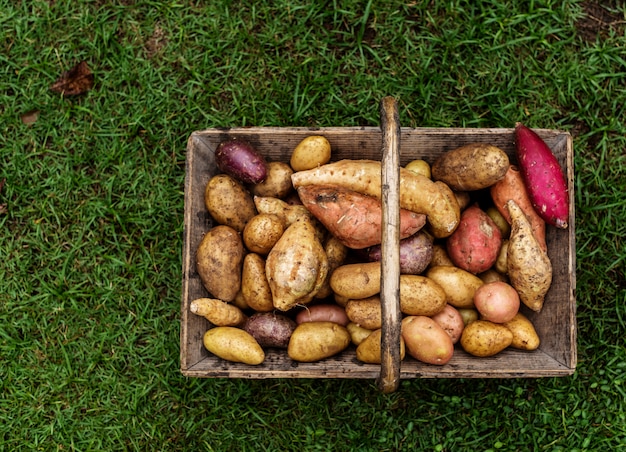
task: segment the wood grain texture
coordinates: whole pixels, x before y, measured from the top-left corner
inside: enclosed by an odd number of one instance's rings
[[[270,160],[288,161],[293,149],[305,136],[324,135],[332,145],[334,161],[344,158],[381,158],[382,130],[375,127],[316,128],[250,128],[212,129],[193,132],[188,139],[186,168],[180,340],[180,369],[185,376],[207,378],[326,378],[377,379],[380,375],[381,366],[359,363],[352,347],[335,357],[316,363],[305,364],[292,362],[283,351],[268,350],[266,361],[261,366],[249,366],[224,361],[209,354],[202,345],[202,336],[211,325],[204,318],[189,313],[189,304],[193,299],[210,296],[202,285],[195,268],[195,251],[203,236],[214,225],[204,206],[203,195],[206,182],[217,172],[213,154],[220,141],[236,137],[248,139]],[[553,282],[540,314],[521,309],[533,322],[542,341],[539,349],[532,352],[507,350],[491,358],[473,358],[457,346],[452,360],[444,366],[427,365],[407,357],[401,364],[400,378],[506,378],[564,376],[573,374],[577,363],[576,335],[575,262],[575,223],[573,149],[570,133],[544,129],[533,129],[547,142],[565,171],[570,200],[570,227],[566,230],[548,229],[546,237],[553,268]],[[499,146],[514,161],[514,129],[400,128],[400,165],[418,158],[431,162],[441,153],[469,143],[480,142]]]

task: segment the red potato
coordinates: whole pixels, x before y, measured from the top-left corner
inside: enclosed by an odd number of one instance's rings
[[[326,321],[336,323],[346,327],[350,321],[343,307],[333,304],[319,304],[306,307],[297,314],[295,320],[297,324],[308,322]]]
[[[474,304],[481,316],[481,320],[486,320],[499,324],[508,322],[513,319],[518,312],[520,307],[520,299],[516,290],[510,285],[504,282],[497,281],[484,284],[475,291],[474,298]]]
[[[461,213],[461,219],[459,225],[453,234],[446,240],[446,246],[449,257],[457,267],[474,274],[482,273],[492,267],[496,261],[502,242],[501,232],[493,220],[476,205],[469,207]]]
[[[287,316],[272,312],[256,313],[249,317],[243,327],[244,330],[254,337],[257,342],[263,347],[269,347],[286,349],[288,345],[291,335],[297,326],[296,322]]]
[[[447,304],[441,312],[430,317],[443,328],[448,333],[454,345],[457,343],[461,336],[465,325],[464,319],[461,313],[451,305]]]
[[[433,256],[433,242],[431,237],[423,231],[420,231],[415,234],[400,241],[400,273],[417,275],[422,273],[429,265]],[[382,257],[381,245],[376,245],[368,249],[368,259],[371,261],[380,261]]]
[[[225,173],[244,183],[257,184],[265,180],[267,176],[267,164],[264,158],[249,142],[239,139],[232,139],[220,143],[215,150],[215,161],[218,168]]]
[[[380,200],[342,187],[329,185],[304,185],[297,188],[298,195],[305,207],[336,237],[346,246],[353,249],[361,249],[381,243],[382,225],[382,208]],[[409,237],[421,229],[426,224],[426,216],[401,208],[400,219],[400,228],[401,238]]]
[[[561,167],[548,145],[533,131],[521,123],[517,123],[515,129],[515,137],[516,153],[521,172],[523,177],[533,206],[539,216],[549,224],[559,228],[567,229],[569,214],[569,201],[566,181]]]

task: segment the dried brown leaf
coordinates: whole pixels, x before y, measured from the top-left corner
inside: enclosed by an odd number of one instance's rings
[[[94,76],[89,67],[85,61],[81,61],[81,62],[68,71],[64,72],[61,76],[50,88],[53,91],[61,94],[66,97],[80,95],[92,89],[94,82]]]
[[[30,125],[36,122],[40,113],[39,110],[31,110],[21,115],[21,119],[23,123],[23,124]]]

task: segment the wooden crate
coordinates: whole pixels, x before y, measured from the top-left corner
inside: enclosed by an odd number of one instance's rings
[[[285,351],[268,350],[263,365],[253,366],[225,361],[208,353],[203,347],[202,336],[211,325],[205,319],[190,313],[189,305],[192,300],[209,295],[203,286],[195,267],[195,253],[203,235],[214,225],[204,205],[203,196],[206,183],[217,171],[214,159],[214,152],[219,142],[236,137],[248,140],[270,160],[288,161],[293,148],[308,135],[323,135],[330,141],[333,151],[333,160],[344,159],[381,158],[382,129],[375,127],[315,128],[289,128],[251,127],[247,128],[209,129],[192,133],[188,140],[186,167],[182,298],[181,309],[181,373],[190,377],[263,378],[330,378],[377,379],[380,373],[380,366],[362,363],[357,360],[353,346],[339,355],[316,363],[300,363],[290,360]],[[534,129],[552,149],[566,173],[570,199],[570,226],[566,231],[547,227],[547,241],[554,272],[552,285],[541,313],[536,314],[522,306],[522,311],[532,320],[541,339],[539,350],[531,352],[508,349],[493,357],[487,358],[472,357],[456,345],[453,359],[444,366],[427,365],[408,357],[401,363],[400,378],[477,378],[492,377],[503,378],[565,376],[574,373],[577,359],[576,339],[574,197],[573,147],[570,134],[562,131]],[[490,143],[501,148],[514,160],[513,129],[406,128],[400,128],[400,163],[404,165],[413,159],[421,158],[431,163],[443,152],[474,142]]]

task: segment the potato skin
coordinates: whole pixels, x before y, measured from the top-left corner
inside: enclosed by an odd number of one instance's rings
[[[377,329],[365,338],[358,346],[356,350],[356,356],[359,361],[371,364],[381,364],[381,347],[382,329]],[[405,356],[406,350],[404,341],[402,337],[400,337],[400,360],[404,360]]]
[[[213,297],[229,302],[234,300],[241,287],[241,275],[244,249],[240,235],[233,228],[223,225],[218,225],[205,234],[196,252],[196,263],[198,273],[205,287]]]
[[[352,299],[361,299],[370,297],[380,292],[381,262],[370,262],[368,263],[359,263],[347,264],[340,266],[334,270],[330,278],[330,285],[332,289],[336,294]]]
[[[288,345],[291,336],[297,325],[295,321],[285,315],[273,312],[256,313],[249,317],[244,326],[244,330],[254,337],[257,342],[263,347],[279,348],[286,349]]]
[[[404,239],[400,240],[400,273],[417,275],[422,273],[429,265],[433,256],[433,242],[431,237],[423,231],[419,231],[411,236]],[[376,245],[368,249],[368,259],[371,261],[380,261],[382,257],[381,245]]]
[[[281,219],[277,215],[271,214],[257,214],[249,220],[244,228],[242,236],[245,246],[249,251],[263,255],[267,255],[272,248],[284,232],[285,226]]]
[[[508,284],[503,282],[492,282],[483,285],[476,290],[474,297],[474,303],[483,320],[488,320],[497,323],[504,323],[512,320],[519,310],[520,304],[519,296],[516,290]]]
[[[346,327],[332,322],[306,322],[297,326],[293,332],[288,345],[288,356],[295,361],[304,362],[315,362],[337,354],[346,349],[352,340]]]
[[[480,278],[473,274],[457,267],[453,266],[442,266],[433,267],[426,272],[426,276],[436,282],[443,288],[446,293],[446,302],[457,308],[474,308],[473,298],[476,290],[485,283]]]
[[[200,298],[193,300],[190,304],[190,311],[197,315],[202,316],[211,322],[214,326],[237,326],[242,324],[246,321],[246,317],[240,308],[237,307],[221,300],[209,298]]]
[[[351,337],[352,343],[357,346],[361,343],[371,334],[373,330],[367,329],[353,322],[349,322],[346,327]]]
[[[509,166],[509,159],[506,153],[498,147],[492,145],[479,143],[472,143],[447,152],[436,159],[431,168],[433,180],[443,181],[455,191],[474,191],[489,187],[503,178]]]
[[[305,138],[299,143],[293,151],[290,160],[290,164],[294,171],[300,171],[312,169],[324,164],[328,163],[331,157],[331,146],[329,142],[324,136],[314,135]]]
[[[436,322],[448,333],[453,343],[456,344],[460,338],[465,325],[465,322],[459,310],[448,304],[447,303],[443,310],[431,317]]]
[[[472,205],[462,212],[459,225],[452,235],[447,239],[446,244],[448,255],[456,266],[474,274],[486,271],[495,264],[502,244],[501,231],[490,217],[476,205]]]
[[[509,346],[512,342],[513,338],[513,334],[506,326],[488,321],[484,320],[477,320],[465,326],[461,338],[460,343],[463,349],[472,355],[479,357],[485,357],[492,356],[500,352]]]
[[[343,326],[347,326],[350,321],[343,307],[335,304],[323,303],[325,304],[318,304],[303,308],[296,316],[296,323],[299,324],[307,322],[320,321],[327,321],[337,323]]]
[[[432,316],[442,311],[446,305],[446,293],[440,285],[431,279],[424,276],[416,275],[400,275],[400,309],[403,314],[414,315]]]
[[[268,312],[274,310],[273,298],[269,283],[266,277],[266,260],[261,256],[255,253],[249,253],[244,258],[242,269],[241,284],[241,290],[245,301],[248,306],[258,312]]]
[[[512,332],[513,338],[510,346],[514,348],[529,351],[537,349],[539,346],[541,341],[531,321],[521,313],[518,312],[513,319],[503,324],[506,327]]]
[[[350,321],[362,327],[371,330],[382,328],[382,310],[380,296],[375,294],[374,296],[362,299],[349,300],[345,307],[346,314]]]
[[[211,216],[218,224],[230,226],[238,232],[242,232],[246,224],[257,212],[252,197],[242,184],[229,175],[223,174],[218,174],[210,179],[205,188],[204,198],[205,202],[205,206]]]
[[[407,316],[402,320],[401,333],[407,348],[409,355],[418,360],[429,364],[440,365],[444,365],[452,358],[454,350],[454,345],[449,335],[439,324],[429,317],[423,316]]]
[[[223,359],[234,362],[239,362],[251,365],[257,365],[262,363],[265,358],[265,354],[262,348],[252,336],[242,329],[234,327],[224,326],[219,326],[210,329],[203,335],[203,344],[208,351]]]
[[[274,161],[267,163],[267,176],[265,180],[252,186],[252,195],[264,197],[284,198],[293,191],[293,186],[291,180],[291,176],[293,172],[292,168],[287,164],[283,162]]]
[[[263,156],[256,150],[252,144],[244,140],[235,138],[221,142],[217,147],[215,151],[215,161],[218,168],[225,173],[244,183],[258,183],[264,180],[267,174],[266,162]]]

